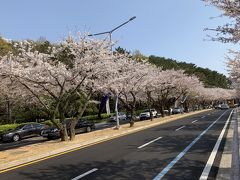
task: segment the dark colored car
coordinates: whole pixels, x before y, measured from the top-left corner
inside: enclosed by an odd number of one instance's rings
[[[21,125],[17,127],[13,130],[11,130],[7,132],[2,134],[1,136],[2,141],[6,142],[7,141],[13,141],[15,142],[20,140],[24,138],[27,138],[42,135],[44,129],[50,128],[48,126],[43,124],[37,123],[28,123],[30,124]]]
[[[229,105],[227,104],[221,104],[220,109],[223,110],[229,109]]]
[[[94,122],[90,122],[83,120],[79,120],[75,127],[75,132],[76,134],[85,132],[89,132],[93,129],[95,129],[95,124]],[[60,130],[56,127],[52,127],[50,128],[49,128],[43,131],[43,132],[42,136],[47,138],[50,139],[56,139],[60,138]],[[69,132],[70,127],[70,123],[68,121],[67,126],[67,131]]]

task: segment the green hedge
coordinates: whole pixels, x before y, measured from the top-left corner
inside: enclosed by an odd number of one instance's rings
[[[26,123],[20,123],[10,124],[0,125],[0,134],[10,130],[12,130],[19,126],[20,125],[32,123],[36,123],[34,122],[30,122]]]
[[[53,124],[51,120],[49,120],[42,122],[42,123],[51,127],[52,125],[53,127]]]
[[[145,112],[143,111],[145,110],[136,110],[136,112],[135,112],[138,117],[140,114],[141,113]]]
[[[92,121],[97,122],[104,121],[110,117],[112,115],[109,115],[105,113],[106,114],[101,114],[102,119],[98,119],[98,115],[91,115],[82,117],[82,119],[88,121]]]
[[[0,125],[0,133],[3,133],[9,130],[15,129],[16,127],[20,125],[21,124],[6,124],[4,125]]]

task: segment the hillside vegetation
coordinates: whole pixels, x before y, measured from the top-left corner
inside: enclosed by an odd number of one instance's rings
[[[185,70],[186,73],[190,75],[194,74],[195,75],[203,82],[206,87],[212,87],[229,88],[230,84],[230,82],[225,75],[221,74],[216,71],[211,70],[207,68],[205,68],[199,67],[192,63],[180,62],[177,61],[172,59],[161,57],[159,57],[152,55],[150,56],[149,57],[149,62],[155,64],[155,65],[163,68],[164,70],[169,69],[174,69],[178,70],[180,69]]]

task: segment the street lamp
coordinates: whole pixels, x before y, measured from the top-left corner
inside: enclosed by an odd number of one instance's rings
[[[128,23],[136,18],[136,16],[134,16],[132,17],[127,21],[123,23],[109,31],[102,32],[100,33],[90,34],[87,36],[96,36],[105,34],[109,34],[109,40],[111,44],[112,38],[112,33],[121,27]],[[112,44],[111,46],[111,52],[112,50]]]
[[[127,21],[123,23],[109,31],[102,32],[100,33],[90,34],[87,36],[96,36],[100,35],[109,34],[109,40],[111,51],[112,53],[112,43],[111,45],[112,37],[112,33],[121,27],[128,23],[136,18],[136,16],[131,17],[128,21]],[[118,115],[118,94],[117,92],[115,99],[115,108],[116,118],[117,126],[116,124],[116,129],[119,129],[120,127]],[[108,100],[108,105],[106,106],[109,106],[109,102]]]

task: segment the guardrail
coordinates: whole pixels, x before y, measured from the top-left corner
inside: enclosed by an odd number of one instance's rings
[[[234,110],[234,112],[232,116],[232,120],[234,124],[233,135],[232,152],[232,158],[231,171],[231,175],[230,179],[233,180],[239,180],[240,178],[240,170],[239,153],[239,134],[238,129],[240,129],[240,127],[238,127],[240,124],[239,122],[240,118],[240,109],[238,108]]]

